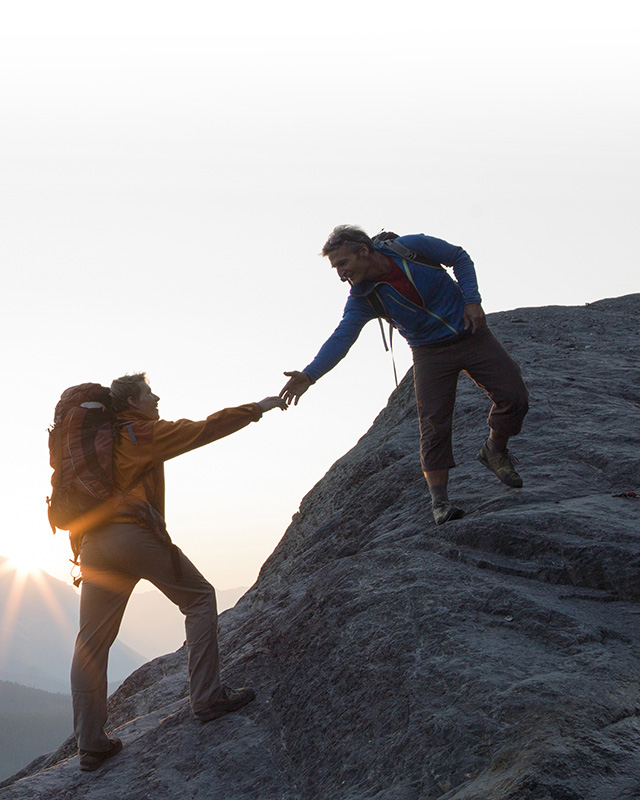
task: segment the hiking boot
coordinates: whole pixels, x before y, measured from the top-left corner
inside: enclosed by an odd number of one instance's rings
[[[459,519],[463,517],[465,513],[463,509],[453,505],[447,500],[434,503],[432,507],[433,516],[436,524],[441,525],[451,520]]]
[[[85,771],[94,771],[98,769],[104,761],[114,756],[122,750],[123,746],[122,742],[118,737],[109,738],[110,747],[107,751],[99,752],[84,751],[80,749],[80,770]]]
[[[197,720],[204,723],[214,720],[224,715],[238,710],[252,701],[255,697],[254,689],[248,688],[233,689],[223,686],[219,698],[215,700],[208,709],[195,715]]]
[[[519,488],[523,486],[523,480],[514,467],[515,459],[507,449],[500,451],[492,451],[489,447],[486,440],[482,448],[477,457],[480,462],[497,476],[499,480],[508,486],[515,488]]]

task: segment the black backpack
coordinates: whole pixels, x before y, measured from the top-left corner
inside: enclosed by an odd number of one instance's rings
[[[420,253],[414,251],[397,241],[399,235],[392,232],[380,231],[372,240],[374,245],[388,249],[405,259],[419,264],[437,269],[444,270],[442,264],[429,259]]]

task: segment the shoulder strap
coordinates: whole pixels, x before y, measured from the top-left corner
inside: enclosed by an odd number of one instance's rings
[[[376,314],[379,322],[381,334],[384,346],[386,352],[391,352],[392,361],[396,388],[399,386],[398,381],[397,372],[393,350],[393,332],[394,324],[387,313],[383,303],[377,291],[374,288],[366,297]],[[382,319],[387,321],[389,325],[389,346],[387,342],[385,335]]]
[[[391,239],[380,242],[380,245],[400,256],[405,259],[432,268],[444,271],[444,267],[439,263],[426,257],[422,254],[407,247],[396,239]]]
[[[382,300],[375,288],[365,295],[366,299],[372,307],[377,317],[383,319],[391,324],[391,321]]]

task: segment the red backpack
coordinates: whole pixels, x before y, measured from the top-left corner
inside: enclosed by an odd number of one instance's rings
[[[74,558],[72,563],[78,567],[80,550],[84,534],[105,524],[117,513],[133,517],[170,547],[177,579],[181,576],[178,551],[172,543],[163,518],[153,499],[146,480],[153,468],[141,475],[127,487],[116,492],[113,477],[114,442],[123,427],[128,429],[129,423],[119,422],[112,408],[109,389],[98,384],[86,383],[65,389],[55,409],[53,426],[49,430],[50,465],[53,469],[51,497],[47,497],[49,522],[55,535],[57,529],[68,530]],[[128,492],[139,482],[144,483],[147,501],[129,497]],[[73,582],[77,587],[81,580],[78,576]]]
[[[108,500],[113,496],[113,444],[117,431],[108,388],[91,382],[65,389],[55,409],[54,423],[49,432],[50,465],[53,469],[51,497],[47,497],[49,521],[54,532],[58,529],[68,530],[76,564],[82,535],[108,517],[110,510]]]

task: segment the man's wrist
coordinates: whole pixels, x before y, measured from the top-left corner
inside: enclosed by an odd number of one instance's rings
[[[316,379],[311,376],[306,370],[302,370],[301,375],[308,381],[309,385],[313,385],[316,381]]]

